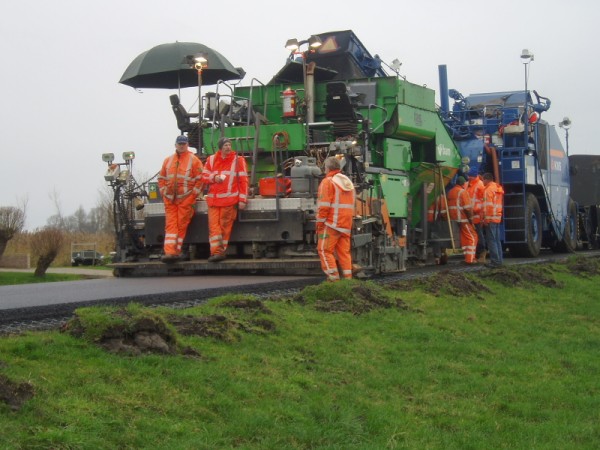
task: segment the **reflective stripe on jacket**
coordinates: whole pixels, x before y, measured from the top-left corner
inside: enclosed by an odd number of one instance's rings
[[[500,223],[501,221],[503,209],[503,198],[504,192],[502,187],[493,181],[488,183],[485,188],[483,206],[483,215],[482,219],[484,223]]]
[[[232,151],[223,159],[220,149],[218,152],[208,157],[202,173],[202,181],[210,185],[208,193],[205,197],[209,206],[228,206],[240,203],[246,203],[248,194],[248,178],[246,162],[243,157],[238,156],[236,152]],[[220,183],[215,183],[215,176],[220,175],[225,177],[224,181]]]
[[[460,223],[465,222],[469,222],[469,219],[471,207],[471,200],[467,191],[461,185],[456,185],[449,191],[447,196],[449,213],[450,219]]]
[[[199,195],[201,191],[201,178],[203,167],[202,163],[190,150],[180,154],[176,153],[166,158],[159,173],[158,180],[159,188],[164,200],[174,202],[181,200],[187,197],[191,194],[195,196]]]
[[[355,198],[355,192],[353,182],[338,170],[331,170],[321,182],[318,189],[317,218],[317,225],[323,224],[340,232],[346,234],[351,234],[352,222],[354,216]]]
[[[472,221],[474,224],[478,224],[481,222],[481,218],[483,205],[483,200],[484,192],[485,188],[481,179],[478,175],[477,177],[470,177],[467,189],[471,199],[473,217],[472,215]]]

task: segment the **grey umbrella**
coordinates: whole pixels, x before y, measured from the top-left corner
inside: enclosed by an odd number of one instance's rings
[[[202,69],[202,84],[207,85],[215,84],[220,80],[226,81],[243,78],[241,72],[237,69],[224,57],[218,52],[200,43],[186,42],[176,42],[156,46],[138,55],[129,65],[118,82],[136,88],[158,88],[173,89],[198,86],[198,72],[189,61],[189,57],[200,53],[204,54],[207,60],[207,66]]]

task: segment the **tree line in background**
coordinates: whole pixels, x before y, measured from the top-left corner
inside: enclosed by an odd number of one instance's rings
[[[9,244],[14,243],[12,253],[26,252],[30,254],[35,266],[35,276],[44,276],[48,268],[62,253],[65,257],[60,259],[63,264],[69,264],[71,259],[70,244],[74,242],[99,242],[99,249],[106,251],[112,250],[113,234],[114,227],[113,223],[112,204],[109,193],[105,192],[101,196],[98,206],[94,207],[88,212],[81,206],[70,217],[62,214],[58,196],[55,192],[52,197],[55,207],[56,213],[47,219],[47,225],[30,232],[24,230],[26,219],[27,202],[23,201],[19,206],[0,206],[0,258],[4,255],[5,251],[10,248]]]

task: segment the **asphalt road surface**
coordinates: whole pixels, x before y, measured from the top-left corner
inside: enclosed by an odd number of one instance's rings
[[[297,276],[231,275],[219,275],[183,276],[152,278],[113,278],[111,271],[88,269],[65,268],[48,270],[54,273],[77,273],[89,276],[96,276],[100,278],[72,281],[0,286],[0,311],[18,308],[26,308],[64,304],[69,303],[82,303],[100,300],[149,296],[171,296],[175,293],[224,288],[231,292],[236,292],[237,287],[263,283],[279,283],[283,286],[288,282],[306,278]]]

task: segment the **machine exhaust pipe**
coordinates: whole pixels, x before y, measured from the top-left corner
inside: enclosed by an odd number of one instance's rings
[[[442,114],[445,115],[449,113],[449,94],[447,73],[447,69],[446,65],[439,65],[438,68],[439,73],[440,91],[440,106]]]

